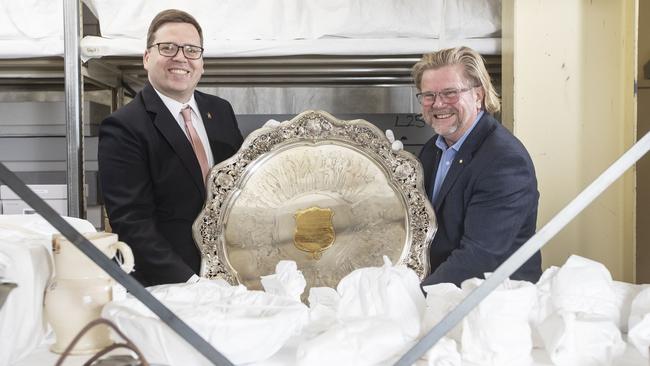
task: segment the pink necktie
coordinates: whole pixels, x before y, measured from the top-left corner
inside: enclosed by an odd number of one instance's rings
[[[187,132],[189,136],[190,141],[199,163],[204,181],[207,177],[208,171],[209,171],[208,162],[204,147],[192,123],[191,112],[191,106],[187,106],[181,110],[181,113],[185,123],[185,127]]]

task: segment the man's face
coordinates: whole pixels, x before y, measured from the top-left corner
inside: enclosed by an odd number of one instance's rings
[[[191,60],[185,57],[182,49],[173,57],[161,56],[156,45],[145,51],[143,58],[144,67],[147,72],[149,81],[158,91],[167,96],[182,103],[187,102],[190,98],[203,72],[203,59]],[[182,46],[187,45],[201,46],[200,37],[195,27],[188,23],[166,23],[155,32],[154,43],[169,42]]]
[[[444,138],[449,146],[456,142],[471,126],[481,108],[483,93],[482,88],[473,86],[464,76],[463,67],[459,65],[450,65],[435,69],[426,70],[423,74],[420,86],[422,94],[443,92],[443,95],[437,94],[433,103],[425,98],[422,104],[422,112],[424,120],[433,128],[435,132]],[[455,94],[457,97],[447,97]],[[458,91],[457,95],[453,91]]]

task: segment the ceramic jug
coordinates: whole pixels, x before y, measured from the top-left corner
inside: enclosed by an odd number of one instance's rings
[[[110,276],[63,236],[55,233],[52,240],[52,254],[54,262],[54,276],[46,290],[45,301],[45,314],[56,335],[56,342],[51,348],[52,352],[62,353],[78,332],[89,322],[100,317],[101,311],[105,304],[112,300],[112,290],[115,283]],[[122,259],[121,268],[128,273],[133,269],[134,261],[130,247],[125,243],[118,241],[117,234],[102,232],[83,234],[86,238],[109,258],[114,258],[119,251]],[[71,351],[72,354],[94,353],[111,344],[108,329],[104,327],[96,327],[83,336]]]

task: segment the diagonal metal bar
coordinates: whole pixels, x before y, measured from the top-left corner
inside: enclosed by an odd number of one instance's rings
[[[422,338],[404,355],[397,361],[396,366],[409,366],[413,364],[421,357],[447,333],[456,326],[459,322],[500,284],[511,275],[534,254],[539,250],[553,237],[628,169],[650,150],[650,133],[648,133],[607,169],[594,181],[511,256],[488,278],[462,301]]]
[[[232,363],[215,349],[199,335],[145,289],[139,282],[119,268],[117,264],[112,261],[69,224],[29,188],[12,172],[0,161],[0,180],[6,184],[23,200],[28,204],[79,249],[146,306],[183,339],[215,365],[232,366]]]

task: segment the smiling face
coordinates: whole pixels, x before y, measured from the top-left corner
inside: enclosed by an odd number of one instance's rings
[[[202,58],[195,60],[187,59],[184,55],[183,50],[179,49],[178,53],[173,58],[160,55],[156,45],[145,51],[143,58],[144,67],[147,71],[149,80],[156,90],[169,97],[182,103],[188,102],[204,71]],[[201,39],[197,29],[190,23],[166,23],[156,30],[153,43],[170,42],[180,45],[192,45],[201,46]]]
[[[481,87],[476,87],[460,93],[458,101],[446,104],[438,94],[433,104],[422,104],[422,110],[423,118],[434,130],[438,134],[444,137],[449,147],[454,144],[471,126],[481,109],[483,97],[483,91]],[[453,89],[459,90],[472,87],[471,83],[466,79],[461,65],[449,65],[436,69],[429,69],[424,72],[420,83],[420,89],[422,93],[437,92]]]

